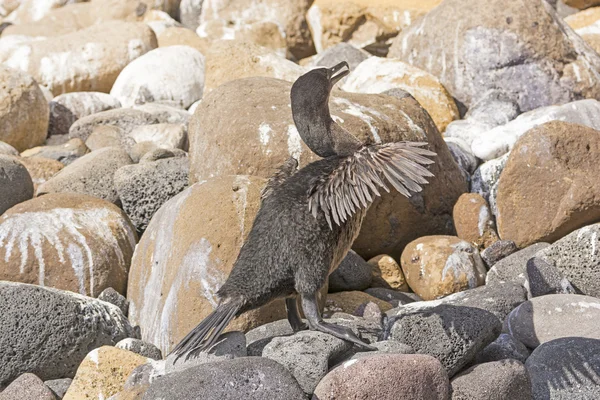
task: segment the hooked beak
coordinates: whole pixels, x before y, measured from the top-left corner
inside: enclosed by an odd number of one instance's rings
[[[350,70],[347,62],[345,61],[344,61],[340,63],[329,69],[328,68],[329,73],[329,77],[330,83],[332,87],[341,79],[350,73]],[[344,71],[343,68],[347,68]]]

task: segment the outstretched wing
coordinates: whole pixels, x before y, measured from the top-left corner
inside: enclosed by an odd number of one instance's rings
[[[384,177],[398,192],[409,198],[412,192],[420,192],[423,188],[420,186],[429,182],[425,178],[434,176],[425,166],[435,162],[428,158],[437,154],[423,148],[428,143],[416,142],[397,142],[387,144],[366,146],[353,154],[343,159],[335,170],[318,180],[314,186],[309,190],[309,210],[316,219],[319,209],[322,210],[331,229],[333,220],[335,224],[340,225],[355,213],[358,209],[367,207],[373,200],[373,196],[381,196],[378,187],[390,192],[384,181]]]
[[[279,186],[292,175],[297,172],[298,166],[298,162],[294,157],[289,157],[285,162],[269,179],[266,185],[263,189],[261,193],[261,201],[271,195],[275,188]]]

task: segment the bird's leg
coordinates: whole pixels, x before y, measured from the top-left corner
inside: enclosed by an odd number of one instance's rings
[[[304,323],[300,317],[298,307],[297,301],[296,297],[290,297],[285,299],[285,303],[287,315],[287,318],[294,332],[295,333],[304,330],[308,329],[308,326]]]
[[[351,342],[361,347],[371,350],[377,350],[376,348],[367,344],[357,337],[351,329],[334,324],[324,322],[321,316],[317,300],[317,292],[314,293],[301,295],[304,314],[308,321],[310,329],[329,334],[343,340]]]

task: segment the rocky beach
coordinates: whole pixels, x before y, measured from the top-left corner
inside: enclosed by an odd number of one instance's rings
[[[191,400],[196,399],[323,400],[600,400],[600,0],[0,0],[0,400]],[[301,168],[321,159],[302,139],[292,116],[290,93],[294,81],[311,70],[333,66],[346,60],[351,72],[333,88],[328,102],[332,119],[366,146],[406,141],[424,142],[435,155],[428,184],[408,198],[393,190],[374,199],[352,248],[319,293],[323,321],[349,328],[375,351],[316,330],[292,331],[283,297],[236,317],[211,349],[178,358],[169,354],[186,335],[218,306],[217,293],[230,273],[264,199],[261,192],[276,170],[292,156]]]

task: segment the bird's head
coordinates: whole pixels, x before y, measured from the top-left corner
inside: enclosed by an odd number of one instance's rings
[[[294,83],[291,90],[291,105],[293,118],[300,135],[304,142],[316,153],[322,157],[326,157],[333,154],[333,143],[328,132],[334,123],[330,115],[328,103],[331,90],[336,83],[350,72],[348,64],[344,61],[331,68],[320,68],[314,69],[299,77]]]

